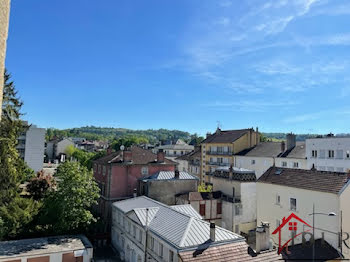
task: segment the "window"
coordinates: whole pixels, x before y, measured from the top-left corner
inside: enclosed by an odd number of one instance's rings
[[[296,211],[296,204],[297,206],[296,199],[294,198],[290,198],[290,210],[295,211]]]
[[[294,168],[298,168],[298,162],[294,162],[293,165]]]
[[[235,233],[237,233],[238,235],[239,231],[239,225],[235,225]]]
[[[184,151],[181,151],[181,155],[185,154],[184,153]]]
[[[177,151],[173,151],[173,154],[176,155]]]
[[[237,205],[235,205],[235,215],[241,215],[240,211],[241,213],[241,211],[239,206]]]
[[[282,167],[287,167],[287,162],[283,161],[282,163]]]
[[[200,204],[200,214],[201,216],[205,216],[205,204]]]
[[[137,226],[133,225],[133,237],[136,238],[136,227]]]
[[[154,239],[151,235],[150,239],[149,246],[151,250],[154,250]]]
[[[163,257],[163,246],[160,242],[159,244],[159,256],[162,257]]]
[[[336,158],[339,159],[343,159],[343,150],[336,150]]]
[[[328,158],[334,158],[334,150],[328,150]]]
[[[174,261],[174,252],[171,250],[169,250],[169,261],[172,262]]]
[[[222,204],[223,203],[219,202],[217,204],[217,214],[222,214]]]
[[[276,195],[276,204],[279,205],[280,205],[280,195]]]
[[[103,166],[103,176],[107,175],[106,174],[106,166]]]
[[[312,150],[312,156],[313,158],[317,158],[317,150]]]
[[[128,221],[128,232],[131,233],[131,223],[132,222]]]
[[[142,175],[148,175],[148,167],[146,166],[147,167],[142,167],[141,171]]]
[[[346,153],[346,158],[348,158],[349,160],[350,156],[350,150],[347,150]]]
[[[325,150],[320,150],[320,157],[318,157],[324,159],[325,157]]]
[[[255,164],[255,160],[253,160],[255,159],[251,160],[251,164],[254,165]]]
[[[142,236],[143,234],[141,228],[139,231],[139,241],[142,242]]]

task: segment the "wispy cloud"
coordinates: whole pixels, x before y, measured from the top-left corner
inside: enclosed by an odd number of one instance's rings
[[[257,100],[241,100],[234,102],[216,101],[212,103],[202,104],[202,106],[206,107],[220,111],[234,111],[255,112],[265,112],[269,109],[279,107],[285,107],[283,108],[297,104],[296,102],[290,101],[284,101],[276,102]]]

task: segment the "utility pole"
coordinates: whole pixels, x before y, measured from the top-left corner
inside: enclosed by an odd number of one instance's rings
[[[149,209],[147,207],[146,209],[146,219],[145,234],[146,234],[145,241],[145,245],[144,258],[144,262],[147,262],[147,254],[148,238],[148,213]]]
[[[313,253],[312,251],[313,256],[311,257],[313,257],[313,261],[315,261],[315,206],[313,203]]]

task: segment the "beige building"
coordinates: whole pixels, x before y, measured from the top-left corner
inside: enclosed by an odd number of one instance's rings
[[[10,6],[10,0],[0,0],[0,107],[2,104],[4,76],[5,63],[6,49],[6,44],[8,33],[9,18]],[[0,118],[1,120],[1,116],[0,114]]]
[[[324,240],[329,243],[332,247],[343,253],[346,258],[350,258],[350,251],[344,243],[341,244],[339,240],[339,231],[350,233],[350,207],[349,203],[350,195],[350,179],[345,173],[324,172],[313,170],[306,170],[272,167],[260,177],[257,183],[257,223],[268,222],[271,227],[271,233],[275,230],[293,213],[312,227],[293,219],[294,231],[296,235],[303,232],[308,232],[312,233],[313,219],[311,214],[313,213],[313,204],[315,207],[315,225],[315,239],[320,239],[324,232]],[[291,238],[291,232],[288,224],[281,229],[281,240],[282,244]],[[276,246],[280,240],[278,234],[274,234],[270,236]],[[302,242],[302,238],[299,234],[294,240],[294,244],[298,244]],[[349,239],[346,244],[350,246]],[[343,239],[345,239],[346,234],[343,234]],[[337,214],[332,216],[331,212]]]
[[[307,169],[307,164],[305,142],[296,142],[294,134],[287,134],[287,141],[277,142],[262,142],[252,148],[244,150],[235,155],[235,161],[234,166],[251,170],[254,170],[257,177],[258,178],[268,170],[272,166],[292,168],[301,169]]]
[[[235,164],[235,157],[234,155],[246,149],[252,148],[259,143],[260,139],[258,129],[254,130],[253,128],[249,129],[233,130],[222,130],[219,127],[214,134],[208,135],[206,139],[201,143],[201,181],[209,182],[206,176],[209,172],[212,172],[219,167],[225,166],[228,167]]]
[[[0,242],[0,261],[3,262],[9,261],[14,262],[88,262],[92,261],[93,255],[93,247],[89,240],[84,235],[77,235],[75,236],[55,236],[39,238],[17,240]]]
[[[178,163],[178,168],[180,171],[184,171],[188,172],[193,175],[194,175],[199,178],[200,178],[200,173],[201,155],[201,151],[200,147],[196,147],[194,151],[185,155],[179,157],[174,160]]]

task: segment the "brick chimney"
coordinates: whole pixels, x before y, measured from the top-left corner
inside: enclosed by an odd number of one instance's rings
[[[135,187],[133,191],[133,196],[134,198],[137,197],[137,189]]]
[[[215,229],[216,231],[215,227],[215,223],[210,223],[210,240],[213,242],[215,242]]]
[[[164,163],[165,159],[165,154],[163,150],[164,149],[159,149],[157,153],[157,162],[160,163]]]
[[[108,147],[106,151],[107,151],[107,155],[111,154],[112,152],[112,148],[110,147]]]
[[[260,136],[259,131],[257,126],[256,129],[256,144],[257,146],[260,142]]]
[[[288,133],[286,137],[287,141],[286,146],[287,144],[287,150],[289,150],[295,147],[296,145],[296,135],[292,133]]]
[[[123,154],[123,162],[132,162],[132,154],[131,150],[128,149],[124,151]]]
[[[283,140],[281,143],[281,152],[285,152],[286,148],[285,142]]]
[[[270,249],[270,240],[269,223],[267,222],[262,222],[260,227],[259,225],[256,230],[256,253],[258,253],[262,251],[265,251]]]
[[[180,177],[180,173],[178,169],[176,167],[175,171],[175,175],[174,178],[177,179],[181,178]]]

